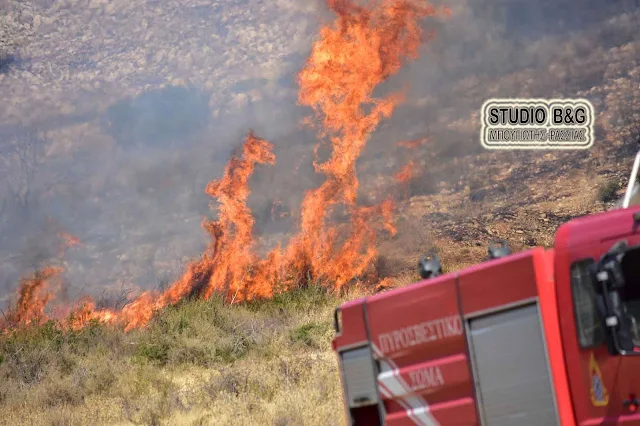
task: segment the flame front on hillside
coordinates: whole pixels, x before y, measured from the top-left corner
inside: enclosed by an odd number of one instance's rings
[[[355,201],[358,190],[356,163],[369,137],[383,118],[388,118],[401,100],[400,94],[393,94],[383,99],[372,98],[372,93],[377,86],[399,70],[404,58],[415,58],[423,37],[417,21],[436,12],[432,7],[419,0],[394,0],[376,1],[374,6],[357,6],[353,0],[327,0],[327,6],[338,15],[334,25],[322,29],[304,69],[299,74],[299,104],[313,108],[320,137],[329,137],[333,148],[329,159],[323,164],[314,163],[315,170],[326,175],[325,183],[307,193],[302,203],[299,231],[285,248],[277,247],[261,259],[255,254],[253,235],[254,219],[246,203],[249,195],[248,181],[257,164],[274,164],[273,145],[250,132],[245,141],[241,158],[232,158],[226,167],[223,177],[208,184],[205,192],[219,202],[218,220],[204,220],[203,227],[212,238],[201,258],[189,264],[183,276],[162,293],[145,292],[118,312],[98,309],[92,299],[86,299],[73,309],[68,323],[71,328],[80,328],[92,320],[122,324],[126,330],[146,325],[156,311],[190,296],[209,298],[215,293],[223,295],[229,303],[273,296],[274,292],[288,290],[312,279],[340,288],[357,278],[367,280],[366,274],[376,255],[376,234],[382,229],[396,233],[391,221],[394,208],[393,202],[386,201],[377,206],[358,206]],[[45,291],[47,281],[59,270],[47,270],[35,280],[21,283],[19,300],[14,315],[8,315],[9,327],[26,324],[45,315],[44,308],[54,295]],[[330,216],[337,206],[343,206],[351,219],[347,226],[330,226]]]

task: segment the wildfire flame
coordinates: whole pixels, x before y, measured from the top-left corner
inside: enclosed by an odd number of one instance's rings
[[[201,258],[190,263],[182,277],[161,293],[145,292],[118,312],[97,308],[91,299],[84,299],[71,312],[69,326],[79,329],[92,320],[121,324],[128,330],[146,325],[156,311],[190,296],[209,298],[215,293],[221,294],[231,303],[272,296],[275,291],[287,290],[312,279],[332,284],[337,290],[358,278],[363,280],[376,255],[376,236],[381,228],[392,234],[396,232],[392,222],[394,203],[388,200],[376,206],[358,206],[356,202],[358,187],[355,165],[371,134],[383,118],[389,118],[402,97],[399,92],[382,99],[372,97],[373,90],[391,75],[397,73],[404,59],[417,57],[418,48],[424,40],[419,24],[419,19],[435,14],[435,9],[423,0],[393,0],[377,1],[367,7],[356,5],[353,0],[327,0],[327,5],[338,16],[333,25],[322,29],[304,69],[298,74],[299,104],[312,108],[320,139],[328,138],[332,147],[331,157],[322,164],[314,162],[314,169],[327,177],[320,187],[306,193],[302,203],[299,231],[284,249],[277,247],[261,260],[255,253],[253,234],[254,219],[246,203],[250,192],[248,181],[257,164],[275,164],[273,145],[250,132],[245,141],[241,158],[233,157],[227,165],[222,178],[209,183],[205,192],[219,202],[218,220],[204,220],[202,225],[211,238]],[[20,285],[16,322],[24,325],[36,316],[44,316],[44,308],[53,295],[44,291],[44,284],[55,271],[47,268],[36,281],[25,281]],[[348,223],[328,225],[337,206],[343,206],[350,219]],[[401,176],[411,176],[409,168]]]
[[[409,161],[395,176],[395,179],[403,185],[405,198],[408,198],[409,194],[409,185],[415,173],[415,164],[413,161]]]
[[[60,256],[64,255],[67,249],[78,246],[83,245],[79,238],[68,233],[64,232],[58,232],[58,236],[61,241],[59,249]]]
[[[50,283],[62,272],[62,268],[49,266],[35,271],[33,275],[21,279],[18,291],[18,297],[15,308],[8,313],[3,320],[8,326],[21,326],[28,325],[35,321],[46,319],[45,309],[47,305],[54,297],[54,293]]]
[[[406,149],[414,149],[423,145],[428,142],[430,142],[430,138],[426,137],[422,137],[424,138],[412,139],[414,140],[400,141],[397,144],[397,145]]]

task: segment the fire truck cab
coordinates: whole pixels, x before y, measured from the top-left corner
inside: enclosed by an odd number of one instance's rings
[[[336,309],[334,348],[337,353],[349,425],[533,426],[608,425],[640,426],[640,257],[640,206],[629,207],[628,202],[640,163],[640,152],[637,157],[623,208],[571,220],[558,229],[552,249],[537,248],[514,254],[508,254],[456,272],[440,274],[408,286],[351,301]]]

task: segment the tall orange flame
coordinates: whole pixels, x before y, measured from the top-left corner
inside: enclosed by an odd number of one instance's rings
[[[54,292],[51,286],[51,281],[57,277],[63,270],[58,267],[53,267],[49,266],[36,271],[32,276],[21,279],[18,291],[18,298],[15,308],[9,311],[8,315],[3,319],[4,327],[10,326],[12,327],[28,325],[35,321],[48,319],[45,310],[46,306],[54,297]]]
[[[314,165],[316,170],[326,175],[326,180],[320,187],[308,193],[302,204],[301,231],[290,246],[289,256],[296,258],[299,268],[304,266],[299,262],[306,262],[315,275],[334,281],[337,289],[364,272],[375,256],[375,233],[368,221],[379,214],[390,220],[392,203],[388,202],[376,209],[356,207],[357,186],[356,165],[369,136],[383,118],[389,118],[402,96],[396,93],[382,99],[374,99],[371,95],[377,86],[400,69],[402,59],[406,57],[416,58],[422,35],[417,19],[436,13],[434,9],[423,2],[404,0],[377,2],[375,7],[368,9],[346,0],[328,0],[328,5],[338,16],[335,26],[321,29],[320,38],[314,45],[306,66],[297,78],[300,86],[299,102],[313,109],[322,126],[321,136],[329,136],[333,150],[328,162]],[[339,249],[335,251],[336,231],[325,226],[326,217],[339,202],[346,206],[353,219],[351,236]],[[391,232],[396,232],[386,219],[385,227]]]
[[[202,226],[212,238],[201,258],[189,264],[184,274],[163,293],[145,292],[118,312],[97,309],[93,300],[84,299],[72,310],[70,327],[78,328],[93,320],[122,323],[126,330],[146,325],[156,311],[190,296],[209,298],[214,294],[222,294],[229,303],[273,296],[275,291],[286,290],[312,279],[331,284],[337,290],[355,279],[364,279],[376,255],[376,236],[381,228],[392,234],[396,232],[392,222],[394,203],[389,200],[377,206],[358,206],[356,202],[358,190],[356,163],[370,136],[383,118],[388,118],[403,97],[397,92],[381,99],[371,97],[375,88],[400,69],[403,59],[417,57],[418,47],[424,38],[418,20],[435,13],[435,9],[422,0],[379,0],[367,7],[357,5],[351,0],[327,0],[327,6],[338,15],[334,25],[322,29],[304,69],[299,74],[299,103],[313,110],[320,138],[329,138],[332,148],[331,158],[321,164],[314,162],[314,169],[327,177],[321,186],[306,193],[302,203],[299,231],[284,249],[277,247],[261,260],[255,253],[253,235],[254,219],[246,203],[250,192],[248,181],[257,164],[274,164],[273,145],[250,132],[245,141],[241,158],[233,157],[227,165],[222,178],[209,183],[205,192],[219,202],[218,220],[204,220]],[[42,285],[22,284],[18,309],[21,324],[36,315],[43,315],[49,295],[32,296]],[[329,225],[334,208],[342,205],[351,220],[347,223]]]

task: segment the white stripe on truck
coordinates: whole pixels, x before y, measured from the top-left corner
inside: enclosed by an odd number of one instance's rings
[[[418,396],[405,398],[405,395],[410,394],[412,390],[402,377],[396,364],[391,360],[385,357],[378,347],[373,343],[371,343],[375,354],[380,363],[382,371],[378,378],[378,383],[380,391],[386,398],[399,397],[396,400],[406,411],[409,418],[416,424],[422,426],[441,426],[435,418],[430,411],[428,403],[422,398]]]

